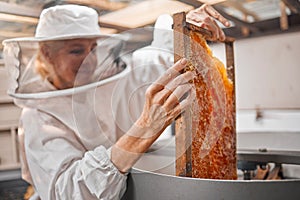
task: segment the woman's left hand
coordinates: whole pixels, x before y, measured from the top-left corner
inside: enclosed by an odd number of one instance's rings
[[[203,4],[202,6],[196,9],[192,10],[186,15],[186,19],[187,21],[196,25],[200,27],[208,30],[212,32],[212,36],[211,40],[217,40],[224,41],[225,39],[225,35],[223,31],[219,25],[217,24],[216,20],[220,22],[225,26],[228,27],[230,26],[230,22],[211,6],[206,4]]]

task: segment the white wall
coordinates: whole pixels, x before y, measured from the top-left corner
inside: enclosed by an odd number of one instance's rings
[[[234,51],[236,71],[236,83],[237,105],[237,109],[254,109],[258,107],[265,109],[300,109],[300,32],[299,32],[276,35],[239,40],[235,41],[234,46]],[[225,60],[224,53],[224,45],[210,45],[216,57],[220,58],[223,62]]]

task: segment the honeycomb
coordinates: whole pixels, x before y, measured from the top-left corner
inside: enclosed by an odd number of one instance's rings
[[[220,179],[237,179],[236,152],[236,132],[235,128],[234,87],[232,82],[227,76],[226,69],[221,61],[212,55],[212,52],[202,35],[195,32],[191,32],[190,37],[193,42],[190,45],[190,55],[188,59],[190,63],[186,70],[196,70],[197,75],[193,82],[196,89],[196,100],[192,106],[192,126],[191,157],[192,177],[197,178]]]

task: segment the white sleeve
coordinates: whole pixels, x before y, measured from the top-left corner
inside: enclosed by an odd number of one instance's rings
[[[58,178],[55,184],[55,195],[56,199],[120,199],[124,193],[126,189],[126,176],[120,173],[118,170],[111,162],[105,148],[101,146],[92,151],[86,152],[81,160],[76,161],[62,174]]]
[[[87,151],[73,133],[57,120],[46,114],[33,110],[29,110],[21,117],[21,124],[23,124],[25,153],[27,162],[35,188],[42,200],[71,199],[120,199],[126,189],[126,180],[127,176],[119,172],[110,160],[107,150],[102,145],[90,151]]]

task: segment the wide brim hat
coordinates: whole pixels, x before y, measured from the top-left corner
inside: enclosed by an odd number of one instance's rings
[[[25,37],[8,39],[3,41],[3,44],[11,42],[37,42],[57,40],[63,40],[81,38],[104,38],[111,37],[111,34],[101,34],[100,27],[98,21],[98,15],[96,11],[92,8],[84,6],[76,5],[59,5],[45,9],[41,12],[39,21],[36,30],[34,37]]]

